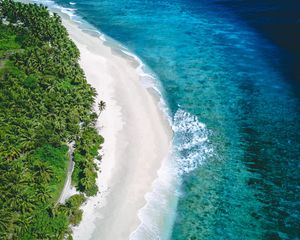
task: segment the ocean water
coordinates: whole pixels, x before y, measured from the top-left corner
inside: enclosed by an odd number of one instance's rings
[[[159,172],[159,176],[153,185],[153,192],[146,194],[147,204],[141,210],[139,216],[142,222],[138,229],[131,234],[131,239],[213,240],[238,239],[253,240],[300,239],[300,86],[300,1],[266,0],[86,0],[57,0],[56,3],[64,7],[74,20],[84,20],[106,35],[116,40],[144,62],[143,70],[147,70],[155,80],[166,106],[174,133],[173,148]]]

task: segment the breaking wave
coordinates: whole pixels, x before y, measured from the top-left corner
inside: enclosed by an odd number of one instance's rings
[[[173,118],[172,127],[174,134],[172,145],[172,149],[167,159],[166,158],[158,172],[158,176],[152,186],[152,191],[145,196],[146,202],[145,206],[140,210],[138,215],[141,222],[139,226],[130,236],[130,240],[153,240],[157,239],[164,240],[170,239],[171,231],[174,221],[178,198],[180,194],[181,179],[182,175],[187,174],[197,168],[213,155],[213,148],[209,141],[210,132],[206,127],[206,125],[200,122],[197,117],[181,109],[178,109]]]

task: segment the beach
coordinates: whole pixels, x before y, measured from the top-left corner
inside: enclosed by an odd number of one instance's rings
[[[151,191],[153,182],[157,176],[157,172],[163,160],[167,157],[171,142],[172,132],[167,120],[159,106],[159,99],[151,89],[146,89],[142,84],[136,68],[137,64],[134,60],[116,53],[99,38],[84,32],[74,23],[67,19],[62,20],[69,33],[71,38],[80,50],[80,64],[85,73],[87,80],[97,91],[96,105],[101,100],[106,101],[106,109],[101,113],[96,126],[105,140],[101,151],[103,155],[97,180],[100,192],[96,197],[89,198],[83,208],[83,219],[79,226],[73,228],[74,239],[96,239],[109,240],[128,239],[130,235],[139,225],[138,211],[145,205],[145,194]]]
[[[299,19],[293,3],[245,0],[233,5],[231,0],[191,1],[173,1],[79,0],[70,2],[63,0],[19,0],[28,3],[37,3],[48,7],[50,14],[41,6],[24,6],[10,0],[2,0],[0,5],[2,22],[0,35],[1,115],[0,173],[1,178],[0,199],[0,239],[46,239],[52,236],[58,239],[150,240],[215,239],[278,239],[299,239],[300,209],[297,204],[300,194],[297,190],[300,182],[299,154],[300,144],[300,85],[297,80],[300,60],[297,31]],[[99,112],[98,105],[103,100],[106,104],[104,111]],[[77,192],[94,197],[74,196]],[[80,55],[74,47],[73,41],[79,49]],[[54,13],[63,18],[61,22]]]

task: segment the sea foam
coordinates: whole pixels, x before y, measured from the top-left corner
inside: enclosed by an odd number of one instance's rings
[[[152,186],[152,192],[146,194],[145,198],[146,202],[145,206],[140,210],[138,215],[141,222],[137,229],[130,235],[130,240],[141,240],[139,239],[150,240],[156,239],[165,240],[170,239],[172,227],[174,223],[175,215],[178,199],[181,194],[180,189],[182,178],[181,180],[182,175],[192,171],[202,164],[213,155],[214,152],[209,140],[210,131],[206,127],[206,125],[200,122],[197,117],[179,108],[172,119],[172,127],[174,134],[171,151],[168,157],[164,160],[162,165],[158,172],[158,176]]]

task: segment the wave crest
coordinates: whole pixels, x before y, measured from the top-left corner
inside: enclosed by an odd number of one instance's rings
[[[197,117],[179,108],[173,117],[172,128],[174,132],[174,137],[171,151],[167,159],[164,160],[161,167],[158,172],[158,176],[152,185],[152,191],[145,195],[146,203],[144,207],[140,209],[138,215],[141,222],[137,229],[130,235],[130,240],[155,240],[153,239],[164,240],[170,239],[172,226],[174,222],[178,198],[180,194],[181,179],[183,175],[190,172],[205,162],[213,153],[213,149],[209,141],[210,132],[206,127],[206,125],[200,122]]]
[[[207,128],[205,124],[200,122],[197,117],[179,108],[175,114],[173,123],[172,128],[174,132],[173,149],[174,158],[177,166],[177,170],[179,175],[188,173],[192,171],[205,162],[205,160],[213,155],[213,148],[209,140],[210,131]]]

